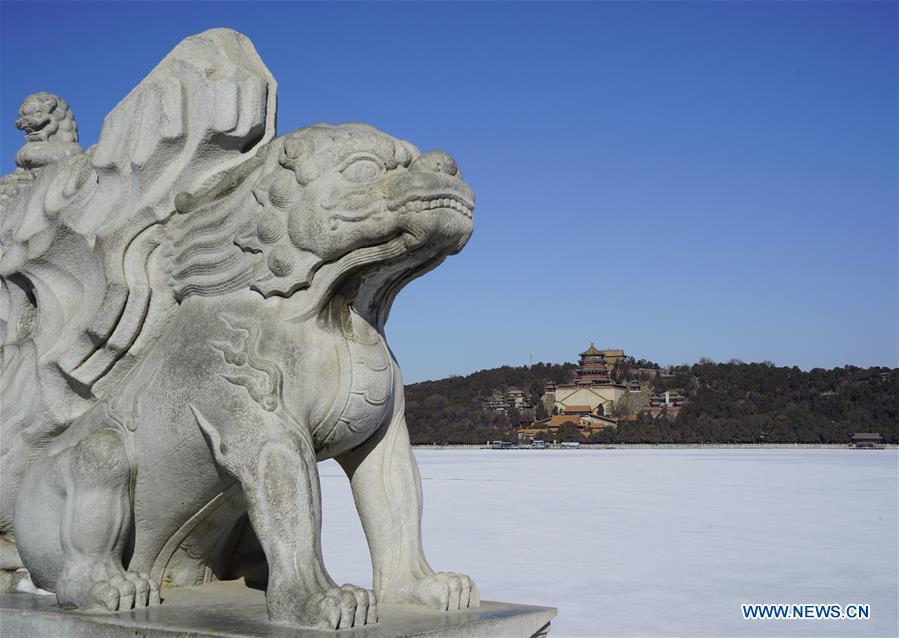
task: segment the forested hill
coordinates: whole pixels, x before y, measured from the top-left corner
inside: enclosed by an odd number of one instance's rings
[[[406,385],[406,417],[413,443],[453,442],[458,443],[483,443],[488,440],[510,435],[521,420],[504,414],[484,409],[482,400],[496,391],[503,391],[512,387],[521,389],[535,405],[542,395],[545,383],[550,380],[559,383],[567,381],[575,368],[574,364],[549,364],[540,363],[527,367],[503,367],[475,372],[466,376],[455,376],[439,380]]]
[[[643,417],[620,422],[619,427],[592,435],[595,442],[622,442],[747,443],[764,442],[847,443],[854,432],[879,432],[886,442],[896,443],[899,418],[899,369],[842,367],[830,370],[816,369],[806,372],[796,367],[777,367],[770,364],[722,363],[705,362],[674,368],[674,377],[655,381],[653,391],[678,390],[690,399],[675,419]],[[486,410],[481,399],[512,387],[522,390],[536,406],[546,381],[563,382],[569,380],[574,364],[538,364],[527,367],[504,367],[476,372],[470,375],[412,384],[406,387],[407,423],[414,443],[464,442],[479,443],[498,438],[513,439],[515,426],[523,424],[530,414],[507,414]]]

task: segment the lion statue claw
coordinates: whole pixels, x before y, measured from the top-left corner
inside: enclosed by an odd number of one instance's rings
[[[28,97],[18,124],[29,136],[20,158],[32,175],[1,201],[0,241],[3,444],[0,537],[4,571],[27,568],[34,585],[54,593],[62,607],[111,612],[160,604],[160,589],[239,577],[265,590],[271,620],[335,630],[377,622],[379,603],[409,603],[444,611],[479,605],[478,589],[469,577],[431,569],[421,547],[421,483],[405,423],[402,377],[383,334],[390,308],[399,289],[462,249],[472,232],[473,194],[450,155],[436,150],[421,154],[414,146],[363,124],[317,125],[274,137],[276,84],[246,36],[218,28],[184,40],[106,118],[98,145],[84,154],[73,137],[53,140],[54,112],[70,113],[61,98]],[[336,458],[349,478],[371,552],[374,589],[335,584],[322,561],[318,461]]]

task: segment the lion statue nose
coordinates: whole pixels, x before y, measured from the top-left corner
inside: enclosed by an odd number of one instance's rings
[[[458,168],[453,158],[447,153],[440,151],[428,151],[415,160],[412,165],[413,170],[427,171],[447,174],[451,176],[457,176],[459,172]]]

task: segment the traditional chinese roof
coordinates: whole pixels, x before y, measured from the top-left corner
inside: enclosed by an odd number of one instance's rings
[[[602,351],[598,350],[592,341],[589,347],[585,352],[580,353],[579,357],[580,356],[599,355],[603,354]]]
[[[589,424],[594,424],[598,422],[606,425],[617,426],[618,422],[617,419],[596,415],[591,415],[582,419]]]
[[[569,422],[577,426],[581,426],[583,425],[580,420],[575,418],[571,415],[557,415],[550,417],[549,424],[550,426],[557,427]]]
[[[592,413],[592,408],[588,405],[572,405],[564,407],[563,413],[567,414],[588,413]]]

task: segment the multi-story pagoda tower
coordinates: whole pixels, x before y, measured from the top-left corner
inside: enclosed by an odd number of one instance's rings
[[[576,384],[610,384],[609,371],[609,367],[606,361],[604,353],[596,348],[592,342],[589,348],[580,354],[579,366],[576,371]]]

